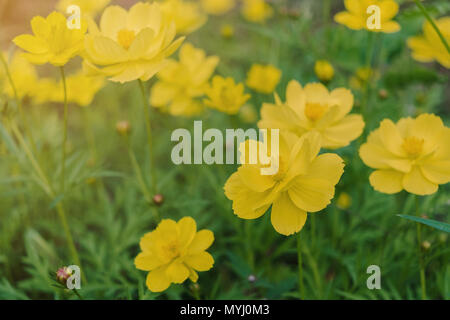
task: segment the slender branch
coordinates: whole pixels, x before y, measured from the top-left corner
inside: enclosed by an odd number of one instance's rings
[[[431,16],[428,13],[425,7],[421,4],[419,0],[414,0],[417,6],[418,6],[422,13],[426,18],[432,26],[438,35],[441,41],[444,45],[449,53],[450,53],[450,47],[445,38],[442,34],[438,27]]]

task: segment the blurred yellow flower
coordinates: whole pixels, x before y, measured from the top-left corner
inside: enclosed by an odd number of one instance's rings
[[[258,117],[258,113],[256,111],[254,106],[250,104],[246,104],[240,108],[239,115],[240,119],[245,123],[252,123],[256,122]]]
[[[170,60],[167,66],[158,75],[159,81],[152,86],[150,98],[150,104],[155,107],[167,110],[170,114],[175,115],[191,116],[200,113],[203,109],[200,99],[204,94],[210,78],[219,62],[219,58],[216,56],[207,57],[205,52],[201,49],[197,49],[191,43],[186,43],[181,47],[179,55],[179,62],[174,60]]]
[[[101,76],[86,76],[83,72],[79,71],[66,77],[66,82],[68,94],[67,98],[69,103],[73,103],[83,107],[89,106],[92,102],[96,94],[104,85],[104,78]],[[33,97],[36,102],[41,104],[46,102],[63,103],[64,99],[63,84],[61,80],[57,81],[51,78],[44,78],[39,79],[35,87]]]
[[[320,80],[326,82],[330,81],[334,76],[334,69],[332,65],[326,60],[319,60],[315,62],[314,70],[316,75],[319,79]]]
[[[164,0],[161,5],[161,8],[164,14],[165,19],[169,22],[173,21],[176,25],[176,29],[177,33],[182,34],[188,34],[194,32],[205,24],[207,20],[207,15],[202,11],[199,3],[190,1],[178,0]]]
[[[337,13],[334,17],[334,19],[337,23],[342,24],[353,30],[358,30],[365,29],[374,32],[394,33],[400,31],[400,25],[396,22],[391,20],[398,14],[399,6],[394,0],[344,0],[345,8],[348,10]],[[379,25],[376,25],[376,21],[379,17]]]
[[[56,6],[57,10],[63,13],[67,13],[67,8],[72,5],[75,5],[79,7],[81,11],[81,15],[85,16],[94,17],[102,11],[112,0],[59,0]]]
[[[341,209],[344,210],[348,209],[351,206],[352,200],[349,194],[345,192],[341,192],[336,202],[336,206]]]
[[[423,30],[423,35],[421,36],[410,37],[408,40],[408,45],[412,51],[412,57],[416,60],[422,62],[430,62],[435,60],[448,69],[450,68],[450,54],[434,29],[428,21],[424,23]],[[444,17],[439,19],[435,22],[441,33],[449,44],[450,42],[450,17]]]
[[[18,98],[20,99],[26,96],[30,96],[34,92],[37,81],[37,73],[33,65],[26,59],[22,56],[20,52],[16,51],[9,60],[8,57],[8,52],[0,53],[4,55],[5,61],[9,61],[8,65],[9,71],[15,87],[17,94]],[[4,70],[3,66],[0,65],[0,88],[3,88],[3,92],[10,98],[14,98],[15,94],[10,82],[7,78],[6,73]]]
[[[232,38],[234,35],[234,27],[230,24],[224,24],[221,29],[221,35],[225,38]]]
[[[63,66],[72,58],[81,53],[84,43],[84,35],[87,28],[86,24],[83,19],[80,29],[69,29],[67,26],[67,20],[64,15],[58,12],[53,12],[45,18],[40,16],[34,17],[31,21],[32,30],[34,35],[24,34],[16,37],[12,40],[16,45],[27,52],[22,54],[32,63],[37,64],[49,63],[57,66]]]
[[[325,208],[334,196],[335,188],[343,172],[344,162],[338,155],[329,153],[318,155],[320,148],[320,136],[316,133],[310,133],[300,138],[287,132],[280,134],[278,170],[274,175],[262,175],[261,168],[266,167],[259,160],[257,164],[242,164],[236,172],[232,174],[226,183],[224,188],[226,197],[233,201],[233,209],[235,214],[243,219],[255,219],[261,217],[272,205],[271,216],[271,222],[277,232],[284,235],[289,235],[301,231],[307,219],[307,212],[316,212]],[[247,141],[241,145],[240,150],[246,148],[246,156],[251,152],[259,152],[256,148],[252,151],[251,141],[260,148],[264,148],[263,143],[252,140]],[[278,155],[269,155],[273,161]]]
[[[431,114],[423,114],[415,118],[403,118],[395,124],[389,119],[382,120],[379,128],[373,131],[369,136],[366,143],[362,145],[359,151],[360,157],[367,166],[377,170],[370,175],[370,183],[374,189],[380,192],[390,194],[397,193],[403,190],[418,195],[428,195],[437,192],[439,184],[447,184],[450,180],[450,128],[446,127],[438,116]]]
[[[203,10],[209,14],[214,15],[222,15],[233,9],[236,4],[236,0],[200,0]]]
[[[100,30],[93,21],[89,27],[89,33],[86,37],[85,46],[86,44],[87,64],[92,71],[100,73],[108,77],[110,81],[123,83],[139,79],[145,82],[166,66],[168,62],[167,57],[174,53],[185,38],[179,38],[174,41],[176,31],[174,23],[165,23],[158,3],[146,3],[138,2],[127,11],[119,6],[110,6],[105,9],[100,21]]]
[[[271,65],[266,65],[254,64],[248,72],[247,77],[246,83],[248,87],[253,89],[258,92],[269,94],[273,92],[280,81],[282,73],[279,69]]]
[[[252,96],[244,93],[244,86],[242,83],[236,84],[233,78],[230,77],[224,78],[220,76],[215,76],[212,80],[212,84],[207,88],[205,92],[207,97],[204,102],[206,106],[228,114],[238,114],[240,107]]]
[[[177,222],[170,219],[165,219],[160,222],[155,230],[144,235],[140,241],[141,251],[135,259],[135,267],[140,270],[149,271],[146,281],[148,289],[153,292],[161,292],[167,289],[172,283],[179,284],[184,282],[187,278],[196,283],[198,279],[197,271],[208,271],[213,267],[214,261],[213,257],[206,251],[212,244],[214,240],[214,234],[210,230],[204,229],[197,232],[197,228],[195,220],[190,217],[184,217]]]
[[[259,128],[273,128],[291,132],[300,137],[307,132],[314,131],[320,133],[322,147],[332,149],[336,149],[346,146],[361,135],[365,124],[361,115],[353,114],[349,114],[353,106],[354,98],[350,90],[343,88],[338,88],[330,92],[322,83],[315,83],[307,84],[303,89],[299,82],[293,80],[288,85],[286,92],[286,102],[283,104],[277,95],[275,104],[264,103],[261,112],[261,119],[258,123]]]
[[[265,0],[244,0],[241,12],[245,19],[251,22],[263,23],[273,15],[273,11],[272,7],[265,2]]]

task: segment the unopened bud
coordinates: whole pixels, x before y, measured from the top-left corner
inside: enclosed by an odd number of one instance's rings
[[[255,276],[251,274],[251,275],[248,276],[248,281],[252,283],[256,281],[256,277]]]
[[[423,241],[422,243],[422,247],[426,250],[427,250],[431,247],[431,243],[428,241]]]
[[[73,272],[73,271],[71,268],[67,267],[61,267],[63,268],[59,268],[56,272],[56,277],[59,282],[65,285],[69,277],[72,276]]]
[[[116,129],[118,133],[124,136],[128,134],[130,131],[130,123],[127,121],[118,121],[116,125]]]
[[[164,201],[164,198],[162,194],[157,194],[153,196],[153,203],[158,206],[162,205]]]
[[[388,95],[388,91],[385,89],[380,89],[378,93],[379,97],[382,99],[387,99],[389,94]]]

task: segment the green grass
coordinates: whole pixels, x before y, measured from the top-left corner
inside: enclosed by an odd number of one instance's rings
[[[296,237],[283,237],[272,229],[269,213],[256,220],[244,221],[233,214],[230,202],[222,192],[225,181],[237,167],[233,165],[173,165],[170,159],[171,148],[170,133],[180,127],[192,129],[194,119],[176,118],[151,109],[158,188],[166,199],[158,211],[162,218],[178,219],[184,216],[193,216],[200,228],[208,228],[215,233],[215,241],[210,251],[216,262],[212,270],[200,273],[198,289],[188,281],[159,294],[151,293],[145,286],[145,272],[135,269],[133,261],[139,250],[138,244],[141,236],[155,227],[154,211],[145,200],[130,164],[124,139],[115,132],[116,121],[129,120],[132,126],[131,143],[146,179],[150,183],[150,162],[138,83],[122,85],[109,83],[97,96],[93,104],[86,109],[70,106],[65,196],[57,195],[52,200],[46,195],[18,141],[11,134],[6,117],[14,108],[14,101],[2,100],[2,118],[0,125],[0,299],[78,299],[75,295],[55,287],[49,273],[73,263],[55,208],[63,200],[87,281],[83,281],[80,294],[86,299],[192,299],[196,289],[202,299],[298,299]],[[357,153],[361,139],[338,151],[346,163],[345,172],[337,187],[336,196],[345,191],[351,195],[352,205],[344,211],[336,207],[335,201],[315,216],[315,232],[309,218],[302,232],[305,292],[307,299],[421,299],[415,222],[400,218],[399,214],[415,216],[414,197],[405,193],[386,195],[374,191],[367,180],[371,170],[363,164]],[[187,38],[208,53],[220,56],[221,60],[217,73],[243,81],[251,63],[271,63],[283,70],[283,77],[277,91],[283,99],[288,80],[295,79],[303,84],[316,81],[312,66],[317,59],[327,59],[336,67],[336,75],[328,87],[349,87],[349,78],[366,60],[367,33],[352,31],[334,23],[324,24],[317,1],[301,1],[299,19],[278,15],[265,25],[255,25],[244,21],[237,13],[223,18],[211,18],[203,28]],[[375,36],[375,57],[373,61],[380,78],[371,86],[367,108],[365,136],[385,118],[396,119],[425,112],[436,113],[449,125],[448,71],[436,64],[424,65],[412,60],[405,39],[420,32],[424,18],[414,4],[403,2],[402,10],[397,19],[403,27],[401,33]],[[25,102],[24,106],[37,148],[37,158],[52,183],[58,184],[61,172],[62,105],[35,106]],[[450,299],[450,251],[447,233],[423,225],[421,239],[432,244],[424,253],[428,299]],[[420,198],[420,212],[437,221],[448,222],[450,186],[444,184],[435,195]],[[242,122],[237,116],[232,117],[208,110],[202,117],[204,128],[257,127]],[[374,264],[381,267],[381,290],[370,290],[366,288],[367,267]],[[428,8],[433,16],[448,15],[450,7],[447,1],[432,1]],[[231,21],[237,30],[234,39],[226,40],[219,36],[220,25]],[[263,101],[273,101],[273,97],[253,93],[250,103],[259,110]],[[388,97],[382,100],[377,93],[380,88],[388,90]],[[312,4],[312,17],[305,17],[306,4]],[[358,106],[362,100],[361,91],[353,90]],[[332,2],[334,9],[340,8],[340,2]],[[250,275],[256,276],[256,281],[249,281]]]

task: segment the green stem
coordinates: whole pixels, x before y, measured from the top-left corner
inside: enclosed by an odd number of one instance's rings
[[[426,300],[426,283],[425,272],[423,256],[421,246],[422,242],[421,237],[421,224],[417,222],[416,223],[416,228],[418,247],[419,260],[420,268],[420,272],[421,292],[422,300]],[[419,196],[416,195],[415,200],[416,217],[420,217],[419,204]]]
[[[301,234],[300,231],[297,237],[297,245],[298,265],[298,286],[300,297],[301,299],[305,299],[304,289],[303,272],[302,250],[301,245]]]
[[[445,38],[442,34],[432,18],[428,13],[425,7],[421,4],[419,0],[414,0],[417,6],[418,6],[422,13],[426,18],[432,26],[438,35],[440,39],[446,48],[448,52],[449,54],[450,52],[450,47]]]
[[[4,54],[0,52],[0,60],[4,68],[6,74],[14,95],[21,120],[25,128],[26,133],[31,143],[32,150],[36,153],[36,147],[33,136],[32,136],[29,124],[26,117],[25,117],[22,106],[22,102],[18,95],[17,89],[13,80],[7,63],[3,55]]]
[[[48,178],[42,169],[33,153],[28,146],[14,121],[11,121],[10,124],[11,129],[22,147],[26,155],[37,175],[40,179],[44,190],[53,201],[55,197],[55,193],[50,183]],[[73,261],[81,268],[81,264],[76,247],[75,247],[71,232],[67,220],[64,208],[61,202],[57,206],[57,212],[64,230],[66,237],[67,242],[72,256]],[[83,272],[81,273],[83,281],[87,281]]]
[[[363,91],[363,96],[361,104],[361,114],[362,114],[365,119],[369,100],[370,90],[370,86],[373,74],[371,73],[373,72],[372,67],[372,62],[373,54],[375,46],[375,42],[373,32],[368,31],[368,45],[366,53],[366,57],[365,66],[367,69],[369,73],[368,77],[365,81]]]
[[[145,182],[145,180],[143,176],[142,171],[139,165],[134,152],[127,136],[125,138],[128,151],[131,162],[139,183],[141,190],[145,197],[148,203],[151,203],[152,199],[151,195]]]
[[[73,290],[76,295],[80,300],[84,300],[77,290],[78,289],[73,289]]]
[[[61,183],[60,187],[63,195],[65,192],[65,173],[66,155],[67,133],[68,113],[68,109],[67,88],[66,79],[64,70],[64,66],[60,67],[61,77],[63,85],[64,95],[64,125],[62,150],[61,175]]]
[[[152,191],[155,195],[157,192],[157,185],[156,174],[155,161],[153,147],[152,129],[150,116],[149,109],[150,107],[148,103],[148,99],[145,88],[143,82],[139,79],[138,81],[144,103],[144,112],[146,127],[148,142],[148,144],[150,155],[152,186]]]
[[[247,250],[248,259],[250,267],[253,273],[255,271],[254,268],[254,256],[252,242],[252,230],[251,221],[248,221],[244,220],[244,225],[246,238]]]
[[[311,242],[312,248],[314,251],[316,244],[316,216],[317,215],[313,214],[311,216]]]

